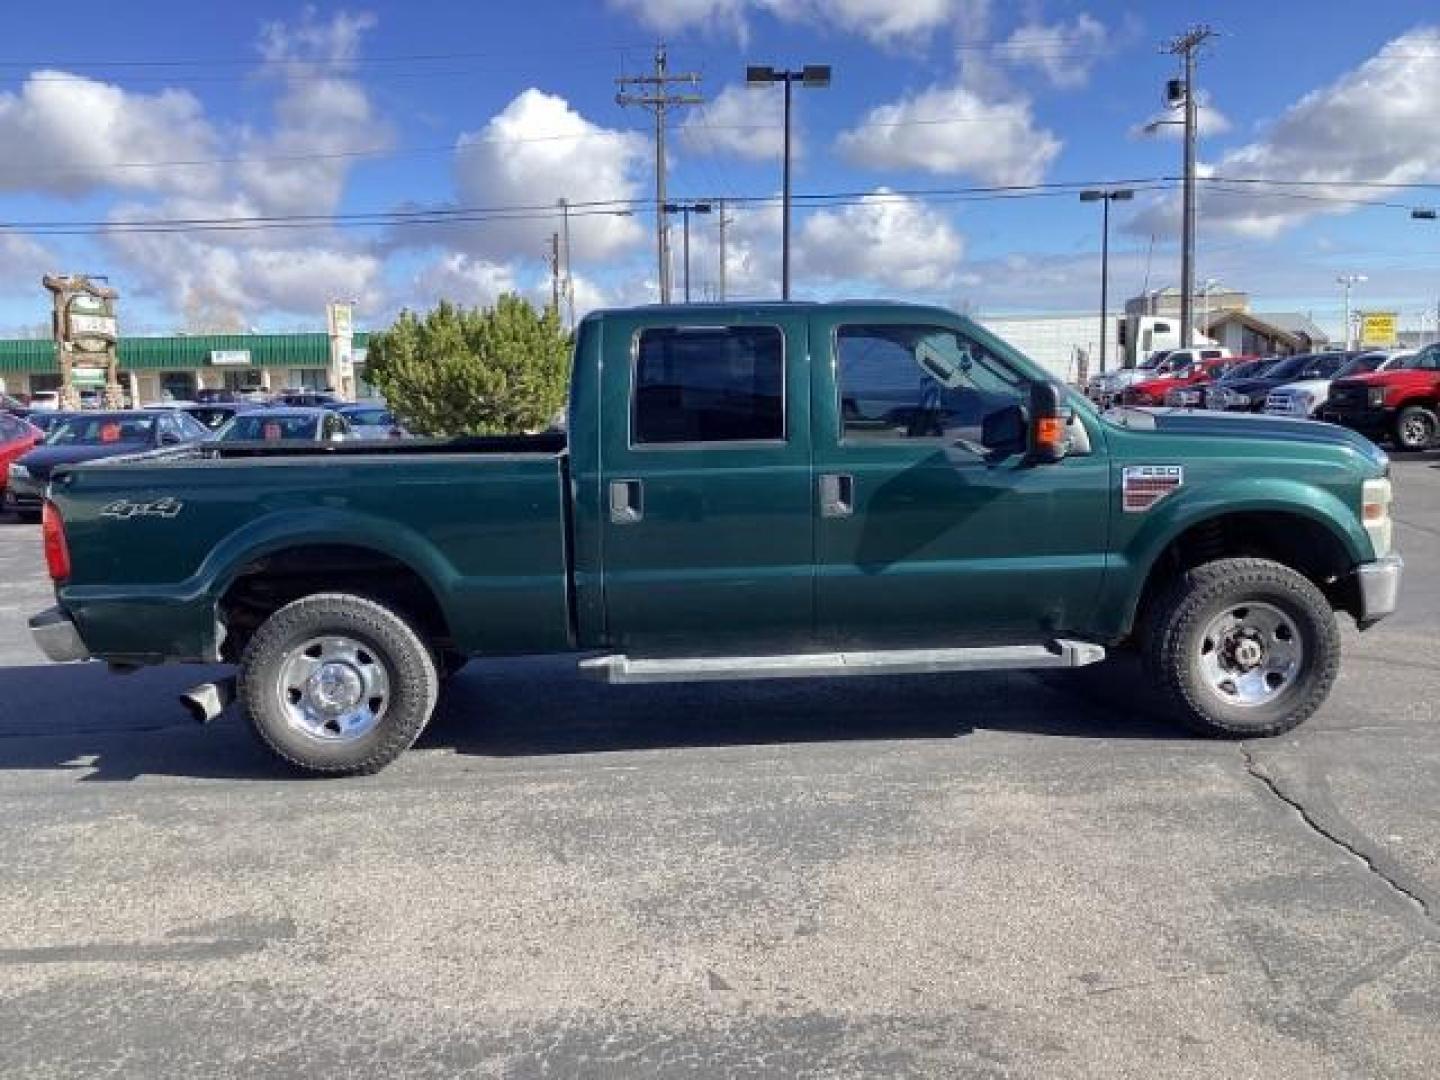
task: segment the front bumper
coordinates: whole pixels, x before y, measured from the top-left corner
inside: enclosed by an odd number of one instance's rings
[[[1330,405],[1322,408],[1318,414],[1320,419],[1351,429],[1374,439],[1390,435],[1394,431],[1395,409],[1366,407],[1360,408],[1337,408]]]
[[[28,619],[28,622],[34,641],[51,662],[70,662],[90,659],[90,653],[70,616],[58,607],[52,607]]]
[[[1355,572],[1358,587],[1359,607],[1356,621],[1361,629],[1366,629],[1393,613],[1397,607],[1404,565],[1403,560],[1399,555],[1393,554],[1369,563],[1361,564]]]

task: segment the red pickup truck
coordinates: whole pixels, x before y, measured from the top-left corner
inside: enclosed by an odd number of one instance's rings
[[[1402,358],[1384,370],[1337,379],[1331,386],[1329,399],[1319,414],[1321,418],[1350,428],[1377,440],[1390,439],[1400,450],[1419,451],[1428,449],[1440,441],[1440,343],[1434,343],[1409,357]]]
[[[1123,391],[1122,404],[1129,406],[1158,406],[1164,404],[1168,391],[1208,383],[1236,365],[1257,358],[1249,356],[1198,358],[1174,373],[1137,383]]]

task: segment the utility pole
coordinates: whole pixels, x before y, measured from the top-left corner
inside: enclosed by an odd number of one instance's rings
[[[1193,27],[1163,47],[1165,51],[1183,58],[1182,86],[1184,113],[1184,155],[1182,209],[1181,328],[1181,347],[1191,347],[1193,341],[1194,257],[1196,205],[1195,192],[1197,113],[1195,78],[1195,59],[1199,47],[1214,35],[1214,30],[1202,24]],[[1174,104],[1174,88],[1172,83],[1170,104]]]
[[[571,249],[569,225],[569,206],[568,199],[562,197],[558,201],[562,216],[562,231],[561,242],[563,254],[563,276],[564,294],[567,310],[567,327],[573,330],[575,323],[574,290],[571,261]]]
[[[733,219],[728,216],[725,199],[718,199],[717,202],[718,212],[719,248],[719,279],[718,288],[720,301],[724,302],[727,298],[727,248],[726,241],[728,225],[733,223]]]
[[[551,275],[552,297],[552,308],[559,318],[561,281],[560,272],[560,237],[558,233],[552,233],[550,240],[549,249],[547,260]]]
[[[1336,283],[1342,286],[1344,297],[1344,336],[1345,348],[1347,352],[1351,347],[1352,340],[1351,317],[1351,291],[1354,285],[1366,282],[1369,278],[1365,275],[1352,273],[1336,277]]]
[[[698,93],[671,93],[670,87],[676,85],[699,86],[700,75],[694,72],[672,75],[668,73],[666,47],[662,42],[656,49],[653,74],[642,76],[624,76],[617,78],[616,102],[621,106],[638,105],[652,110],[655,121],[655,147],[657,254],[661,303],[670,303],[671,294],[668,223],[664,209],[666,201],[666,130],[668,109],[701,104],[705,101]],[[628,86],[637,88],[636,92],[627,92]]]

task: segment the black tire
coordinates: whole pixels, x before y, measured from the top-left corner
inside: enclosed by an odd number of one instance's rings
[[[1404,451],[1417,452],[1426,450],[1433,446],[1440,431],[1440,418],[1431,410],[1418,406],[1410,406],[1401,410],[1395,420],[1394,440],[1397,448]]]
[[[302,598],[276,611],[255,631],[242,656],[238,679],[239,700],[255,734],[266,748],[291,765],[309,773],[337,776],[375,773],[412,746],[430,719],[438,697],[438,678],[431,652],[414,628],[399,615],[377,602],[351,594],[325,593]],[[359,643],[385,669],[389,694],[372,727],[351,739],[327,741],[301,730],[290,719],[282,697],[281,675],[286,661],[304,642],[326,635],[339,635]]]
[[[42,520],[42,513],[33,511],[15,511],[18,521],[24,524],[39,524]]]
[[[1329,601],[1312,582],[1290,568],[1266,559],[1236,558],[1214,561],[1185,572],[1158,601],[1150,614],[1145,651],[1146,667],[1162,689],[1172,714],[1191,730],[1210,737],[1229,738],[1269,737],[1289,731],[1311,716],[1324,703],[1338,673],[1341,649],[1339,631]],[[1295,674],[1271,701],[1245,705],[1227,700],[1204,679],[1202,660],[1207,627],[1228,608],[1243,610],[1247,603],[1272,607],[1291,622],[1302,646]]]

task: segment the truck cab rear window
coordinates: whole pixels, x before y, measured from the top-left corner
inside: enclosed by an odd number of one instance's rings
[[[720,328],[654,328],[640,332],[634,375],[632,414],[633,441],[636,445],[749,441],[779,441],[785,438],[784,401],[784,346],[779,328],[743,326]]]

